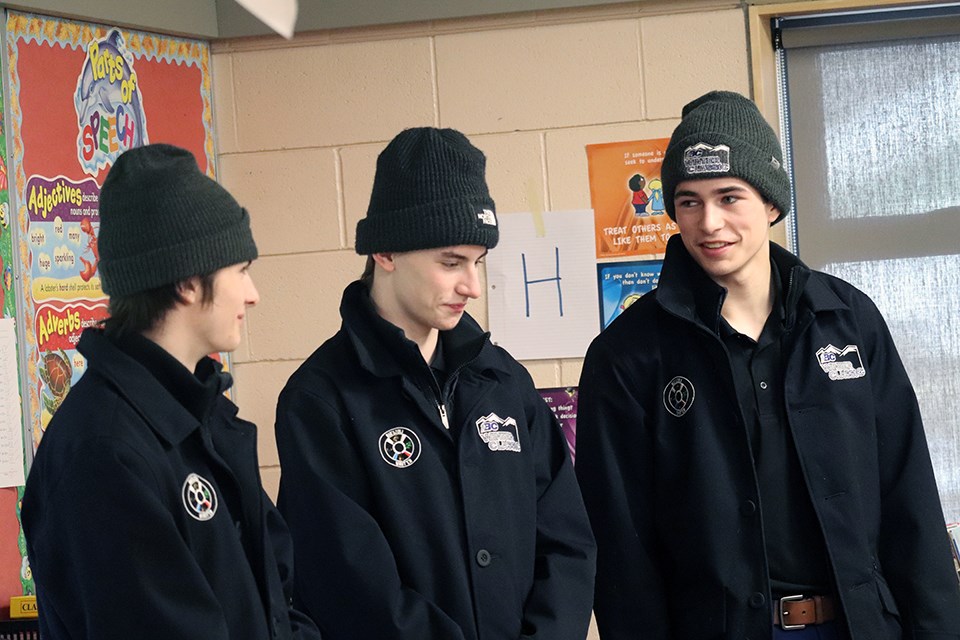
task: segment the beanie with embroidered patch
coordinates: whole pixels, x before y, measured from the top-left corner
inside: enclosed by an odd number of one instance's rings
[[[373,187],[366,217],[358,222],[356,232],[356,253],[363,255],[385,252],[401,252],[459,245],[477,245],[492,249],[498,243],[499,233],[494,202],[489,193],[485,178],[486,157],[460,131],[424,127],[404,130],[391,141],[378,157]]]
[[[251,231],[249,214],[221,185],[201,172],[191,151],[167,144],[150,144],[127,151],[119,156],[104,181],[99,200],[100,227],[98,236],[99,264],[104,292],[112,296],[126,296],[180,281],[195,276],[208,274],[231,265],[254,260],[258,253]]]
[[[689,103],[683,108],[681,121],[674,131],[666,152],[661,170],[665,205],[669,216],[675,220],[674,195],[677,185],[683,181],[731,176],[746,181],[778,209],[779,215],[773,224],[778,222],[789,213],[791,206],[790,182],[784,165],[782,148],[773,130],[752,101],[737,93],[729,91],[712,91]]]

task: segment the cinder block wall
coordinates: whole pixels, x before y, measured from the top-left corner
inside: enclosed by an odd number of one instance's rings
[[[740,2],[709,0],[664,0],[592,8],[298,35],[292,42],[275,37],[215,43],[212,60],[220,180],[250,211],[261,256],[252,270],[263,300],[249,314],[245,342],[234,356],[237,398],[243,415],[260,426],[260,462],[266,488],[275,497],[280,473],[273,432],[275,401],[286,379],[306,356],[339,328],[340,291],[361,272],[364,260],[353,252],[356,222],[365,214],[378,152],[400,130],[413,126],[453,127],[463,131],[488,155],[488,181],[499,213],[590,208],[585,144],[669,136],[684,103],[710,89],[720,88],[749,93],[746,21]],[[577,385],[582,360],[525,361],[538,386]],[[482,297],[467,309],[486,327],[487,305]]]
[[[488,155],[488,182],[499,213],[590,208],[585,144],[669,136],[684,103],[710,89],[720,88],[749,93],[746,21],[739,2],[665,0],[608,7],[309,34],[288,42],[278,38],[233,41],[215,44],[212,59],[220,180],[250,210],[261,257],[252,269],[262,302],[249,313],[245,341],[235,356],[236,396],[243,416],[259,424],[261,473],[269,493],[275,498],[280,472],[273,431],[276,399],[286,380],[304,358],[339,328],[340,291],[361,272],[364,259],[353,252],[355,224],[365,214],[378,153],[395,134],[406,127],[431,125],[461,129]],[[581,358],[525,362],[538,387],[577,385],[581,369]],[[469,312],[487,327],[487,303],[483,297],[468,306]]]

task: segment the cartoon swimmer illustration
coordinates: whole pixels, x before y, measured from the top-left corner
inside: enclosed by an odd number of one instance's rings
[[[642,294],[636,293],[632,293],[625,297],[622,301],[620,307],[621,311],[625,310],[642,297]]]

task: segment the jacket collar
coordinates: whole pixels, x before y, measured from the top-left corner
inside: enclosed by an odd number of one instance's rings
[[[355,350],[363,368],[380,377],[403,376],[418,376],[429,372],[417,345],[406,337],[401,329],[381,317],[377,312],[370,297],[367,285],[356,280],[344,289],[340,309],[344,330]],[[489,343],[489,336],[470,315],[465,312],[460,322],[452,330],[439,332],[447,369],[452,372],[471,362],[481,369],[492,368],[506,373],[510,371],[498,351]]]
[[[179,444],[201,425],[201,420],[183,405],[145,365],[119,347],[99,329],[87,328],[82,334],[76,349],[87,359],[89,369],[107,381],[138,412],[157,434],[170,444]],[[232,381],[229,375],[221,372],[220,364],[206,357],[198,366],[198,371],[205,372],[204,381],[198,379],[181,365],[183,378],[178,381],[187,389],[198,394],[211,394],[210,386],[216,386],[216,391],[208,401],[211,405],[220,402],[220,394],[228,388]],[[164,351],[151,357],[172,357]],[[195,383],[191,384],[187,377],[194,377]],[[213,407],[207,407],[203,413],[208,413]]]
[[[719,330],[720,314],[727,290],[712,280],[687,251],[678,233],[668,240],[661,276],[656,292],[656,300],[668,312],[703,326],[715,334]],[[807,309],[814,313],[844,309],[848,307],[827,285],[823,278],[812,278],[813,271],[792,253],[772,241],[770,247],[771,260],[777,266],[773,271],[780,275],[785,309],[785,324],[788,329],[792,327],[800,310]]]

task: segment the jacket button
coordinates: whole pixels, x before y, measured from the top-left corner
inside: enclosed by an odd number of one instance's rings
[[[743,516],[751,516],[755,514],[757,510],[756,504],[751,500],[745,500],[740,507],[740,511]]]
[[[485,549],[482,549],[477,552],[476,557],[477,564],[482,567],[486,567],[490,565],[491,561],[491,555],[489,551]]]
[[[759,609],[765,606],[766,598],[763,593],[758,592],[754,592],[750,597],[748,601],[749,606],[754,609]]]

